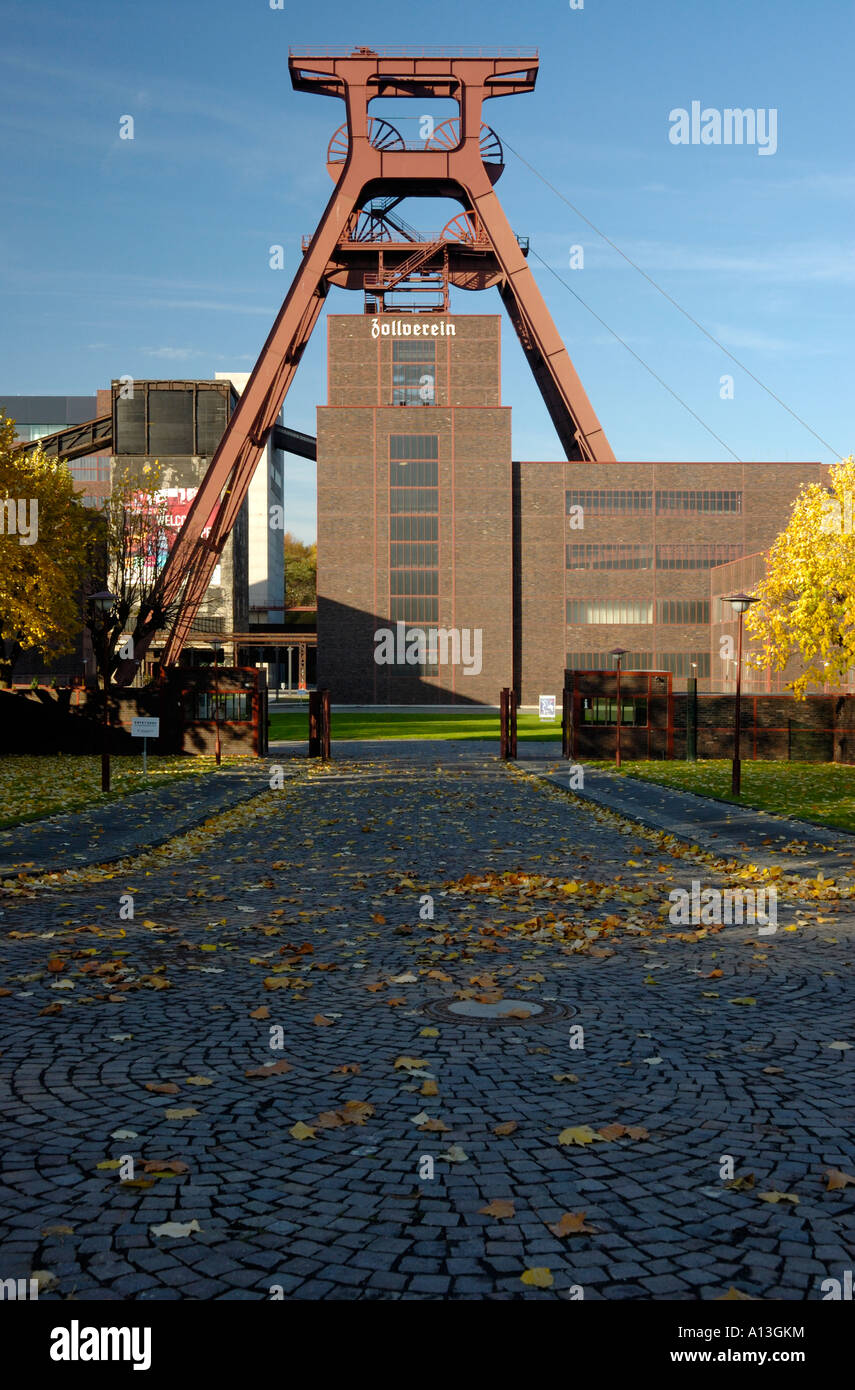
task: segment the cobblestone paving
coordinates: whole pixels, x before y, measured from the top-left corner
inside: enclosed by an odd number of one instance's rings
[[[671,887],[717,883],[711,871],[479,752],[444,766],[417,749],[397,761],[301,769],[293,781],[225,814],[215,834],[198,832],[88,881],[6,891],[0,957],[0,1084],[3,1109],[0,1278],[49,1272],[42,1298],[178,1299],[297,1298],[543,1298],[715,1300],[733,1287],[758,1299],[819,1299],[821,1281],[851,1268],[855,1185],[828,1191],[825,1169],[852,1171],[852,1066],[847,1048],[852,1019],[853,914],[847,899],[782,900],[774,936],[741,925],[701,932],[654,924]],[[489,1024],[437,1015],[460,992],[544,1004],[554,1015]],[[590,1230],[559,1237],[546,1224],[582,1210]],[[719,1174],[723,1154],[754,1187],[726,1188]],[[552,1283],[543,1290],[520,1280],[526,1269],[549,1269]],[[529,878],[480,888],[485,874],[515,871]],[[112,1164],[129,1153],[136,1162],[133,1187]],[[588,1127],[592,1142],[559,1144],[563,1131]],[[151,1228],[173,1222],[192,1225],[188,1235],[155,1234]],[[119,896],[134,893],[134,921],[119,919]],[[512,1215],[482,1214],[493,1200],[513,1202]],[[419,919],[422,895],[434,896],[434,920]],[[271,1048],[271,1027],[282,1025],[284,1048]],[[576,1026],[584,1028],[584,1048],[570,1046]],[[283,1059],[289,1069],[248,1076]],[[188,1168],[164,1177],[170,1159]]]

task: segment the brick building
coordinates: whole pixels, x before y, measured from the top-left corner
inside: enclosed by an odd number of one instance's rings
[[[358,703],[495,703],[500,688],[513,682],[511,410],[500,404],[500,334],[497,316],[406,315],[400,317],[330,316],[328,330],[328,404],[318,409],[318,684],[329,687],[338,701]],[[401,638],[417,629],[426,637],[420,652],[418,636],[401,652]]]
[[[613,666],[612,647],[626,647],[625,668],[667,670],[677,679],[697,675],[701,689],[726,689],[729,677],[712,644],[722,615],[715,571],[763,551],[786,524],[791,503],[803,482],[825,480],[826,469],[818,463],[648,463],[512,462],[510,410],[501,405],[501,336],[498,316],[401,313],[330,316],[328,323],[328,402],[318,409],[318,681],[344,703],[497,703],[500,687],[513,684],[523,705],[535,705],[539,694],[560,692],[565,668],[604,669]]]

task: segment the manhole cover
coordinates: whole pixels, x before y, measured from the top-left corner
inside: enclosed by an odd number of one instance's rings
[[[572,1007],[544,1001],[505,999],[492,1003],[480,1003],[474,1000],[435,1000],[425,1006],[425,1013],[440,1020],[487,1025],[522,1025],[545,1022],[574,1014],[576,1010]]]

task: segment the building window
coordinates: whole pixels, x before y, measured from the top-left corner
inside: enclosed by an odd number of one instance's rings
[[[656,511],[658,515],[674,512],[724,513],[742,513],[742,491],[713,490],[709,491],[685,490],[656,490]]]
[[[397,342],[392,344],[392,405],[414,406],[434,404],[436,392],[436,343],[419,340],[411,342]]]
[[[615,658],[607,652],[566,653],[566,665],[568,669],[585,670],[616,670]],[[648,670],[655,669],[652,652],[627,652],[622,659],[622,669],[626,671],[631,670]]]
[[[571,543],[566,546],[566,568],[571,569],[653,569],[653,545],[615,544],[587,544]]]
[[[19,441],[33,441],[72,427],[68,423],[52,424],[23,424],[17,421],[15,424],[16,436]]]
[[[438,435],[391,435],[390,440],[390,486],[389,499],[390,521],[390,579],[389,610],[391,619],[421,626],[438,623],[439,617],[438,522],[439,502],[438,469]],[[417,675],[437,675],[439,666],[428,662],[414,670]],[[393,345],[412,349],[422,347],[416,343]]]
[[[653,622],[653,602],[645,600],[568,600],[566,606],[566,620],[568,624],[649,624]]]
[[[743,554],[743,546],[739,544],[674,544],[670,545],[657,545],[656,550],[656,569],[708,569],[741,558]]]
[[[68,461],[67,465],[73,479],[79,482],[110,482],[110,464],[108,458],[85,457]]]
[[[682,624],[708,624],[710,620],[710,604],[708,600],[684,599],[659,599],[656,604],[657,622],[661,624],[671,625]]]
[[[603,696],[583,697],[583,721],[590,724],[607,725],[617,725],[617,699]],[[648,705],[646,697],[621,697],[621,723],[625,725],[646,727],[648,723]]]
[[[633,490],[574,490],[566,490],[566,511],[569,515],[572,507],[577,507],[596,515],[618,514],[628,512],[651,512],[653,503],[653,491]]]
[[[220,693],[215,696],[211,691],[197,691],[183,695],[184,717],[186,721],[207,721],[215,719],[215,700],[220,722],[242,722],[249,721],[251,717],[251,697],[249,693]]]
[[[710,673],[710,653],[708,652],[657,653],[657,663],[658,669],[666,670],[677,676],[687,676],[708,677]]]

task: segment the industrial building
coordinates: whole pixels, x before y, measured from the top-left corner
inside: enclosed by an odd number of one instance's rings
[[[514,462],[510,410],[501,404],[501,322],[498,316],[419,313],[391,320],[397,333],[376,335],[371,314],[331,316],[328,321],[329,402],[318,410],[318,605],[319,681],[345,703],[496,703],[500,688],[512,685],[524,706],[562,690],[564,669],[611,669],[611,648],[624,646],[626,669],[669,671],[677,678],[697,676],[700,689],[727,690],[734,664],[720,659],[721,595],[730,585],[711,596],[711,580],[719,568],[768,547],[784,525],[801,484],[824,479],[826,469],[815,463],[643,463],[600,461]],[[417,641],[407,635],[423,629],[428,637],[421,652]],[[393,632],[394,648],[377,635]]]

